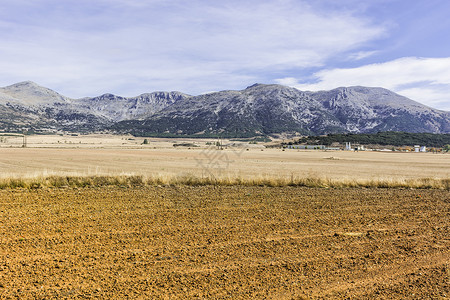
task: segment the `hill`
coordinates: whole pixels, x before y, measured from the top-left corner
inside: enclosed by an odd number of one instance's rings
[[[147,93],[134,97],[124,97],[108,94],[90,98],[72,99],[32,82],[23,82],[0,89],[0,131],[21,131],[25,129],[36,132],[102,132],[129,133],[141,136],[203,136],[243,137],[264,136],[282,133],[291,133],[305,135],[319,135],[333,133],[373,133],[381,131],[394,131],[440,133],[450,133],[450,112],[436,110],[382,88],[356,87],[342,87],[330,91],[308,92],[280,85],[255,84],[241,91],[223,91],[196,96],[192,96],[178,92],[159,92]]]

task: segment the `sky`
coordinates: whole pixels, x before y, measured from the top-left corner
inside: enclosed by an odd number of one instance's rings
[[[122,96],[136,96],[143,93],[157,91],[179,91],[193,95],[222,90],[239,90],[256,83],[276,83],[312,91],[359,85],[386,88],[429,106],[450,111],[450,0],[225,0],[217,1],[193,0],[0,0],[0,87],[30,80],[72,98],[78,98],[111,93]]]

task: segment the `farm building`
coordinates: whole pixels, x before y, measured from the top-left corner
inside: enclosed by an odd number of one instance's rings
[[[427,150],[426,146],[415,145],[414,148],[416,153],[417,152],[427,152]]]

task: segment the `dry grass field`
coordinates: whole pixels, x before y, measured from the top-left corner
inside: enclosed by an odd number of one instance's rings
[[[331,299],[448,299],[450,274],[450,154],[377,152],[311,151],[268,149],[259,144],[236,143],[221,150],[207,146],[213,140],[190,140],[150,139],[150,144],[142,145],[143,139],[115,136],[29,136],[27,148],[21,148],[22,137],[9,137],[0,141],[0,299]],[[173,148],[174,143],[196,145]]]
[[[189,186],[122,187],[47,189],[0,189],[0,297],[6,299],[67,299],[71,298],[156,299],[436,299],[449,299],[450,203],[449,194],[446,190],[374,189],[323,189],[299,187]]]
[[[442,178],[450,178],[450,154],[416,153],[380,152],[315,151],[265,149],[261,144],[253,145],[241,143],[223,150],[218,150],[214,147],[207,148],[206,142],[215,140],[190,140],[150,139],[150,145],[142,145],[143,138],[129,138],[131,137],[92,135],[94,136],[28,136],[28,148],[20,148],[22,137],[9,137],[6,143],[0,143],[0,178],[58,175],[86,176],[99,175],[113,176],[120,175],[141,175],[149,177],[186,177],[184,176],[227,178],[301,178],[310,177],[346,180],[362,179],[369,180],[385,179]],[[172,147],[178,143],[194,143],[198,147]]]

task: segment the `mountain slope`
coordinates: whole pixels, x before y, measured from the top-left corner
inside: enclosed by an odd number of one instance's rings
[[[30,81],[26,81],[0,89],[0,130],[13,131],[19,131],[25,129],[36,131],[74,131],[89,132],[106,130],[115,122],[123,120],[145,118],[179,100],[190,96],[177,92],[156,92],[128,98],[107,94],[92,98],[72,99],[61,95],[49,89]]]
[[[85,98],[71,101],[72,103],[84,109],[86,109],[115,122],[124,120],[135,119],[141,119],[148,117],[180,100],[183,100],[191,96],[178,92],[154,92],[140,95],[141,96],[127,98],[113,95],[114,94],[106,94],[92,98]]]
[[[87,110],[72,104],[72,99],[61,95],[50,89],[40,86],[35,83],[30,81],[19,83],[0,89],[0,104],[2,113],[1,117],[6,127],[2,130],[12,131],[19,131],[24,129],[34,131],[41,131],[45,132],[62,130],[65,131],[77,131],[86,132],[99,130],[112,124],[104,117],[93,114]]]
[[[242,91],[225,91],[193,97],[177,103],[155,114],[146,120],[141,122],[132,121],[121,124],[134,127],[133,132],[138,134],[146,132],[188,134],[217,134],[237,136],[249,136],[257,134],[270,134],[289,131],[296,131],[304,134],[331,130],[338,124],[334,117],[327,112],[320,104],[305,93],[296,89],[275,85],[254,85]],[[328,119],[325,125],[321,120]]]
[[[63,96],[57,93],[50,89],[40,86],[33,82],[29,81],[25,81],[8,86],[0,89],[0,104],[4,104],[8,102],[19,105],[28,106],[33,106],[52,105],[65,103],[69,103],[69,98]]]
[[[138,135],[159,134],[192,134],[236,136],[247,136],[285,132],[298,132],[304,134],[321,134],[337,132],[355,132],[400,131],[446,133],[450,131],[450,113],[433,109],[382,88],[351,87],[319,92],[303,92],[296,89],[278,85],[268,85],[256,84],[242,91],[225,91],[192,97],[176,103],[142,121],[133,120],[119,123],[114,127],[119,131],[126,130]]]
[[[278,85],[255,84],[241,91],[224,91],[196,96],[191,96],[178,92],[158,92],[143,94],[136,97],[123,97],[107,94],[91,98],[71,99],[32,82],[23,82],[0,89],[0,131],[17,131],[27,128],[35,131],[48,132],[66,131],[75,132],[87,132],[106,131],[139,135],[188,135],[207,136],[218,135],[234,137],[265,135],[286,132],[305,134],[346,133],[368,133],[382,131],[396,131],[442,133],[450,133],[450,112],[436,110],[382,88],[354,87],[342,87],[330,91],[304,92],[297,89]]]
[[[449,116],[449,112],[440,111],[426,106],[405,97],[383,88],[372,88],[356,86],[357,87],[343,87],[328,91],[322,91],[309,94],[317,100],[332,114],[338,118],[346,132],[364,133],[367,132],[390,131],[427,132],[443,133],[450,131]]]

